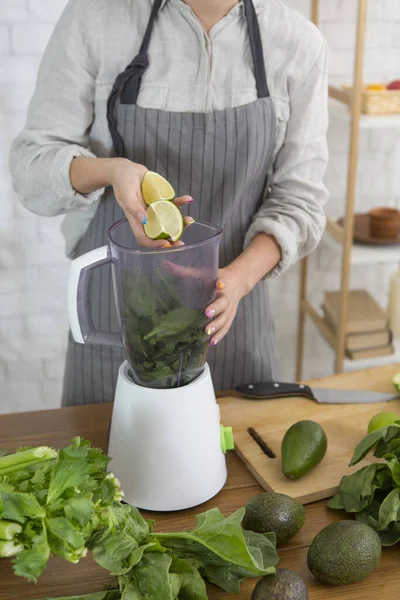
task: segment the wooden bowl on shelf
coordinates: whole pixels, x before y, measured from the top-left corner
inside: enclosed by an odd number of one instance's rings
[[[370,233],[373,238],[388,239],[396,240],[400,231],[400,211],[394,208],[379,207],[369,211],[370,219]]]
[[[359,213],[354,215],[354,228],[353,241],[357,243],[376,246],[381,246],[400,245],[400,227],[397,231],[397,235],[393,238],[372,236],[371,232],[371,215],[368,213]],[[337,222],[341,227],[345,226],[345,218],[340,218]]]

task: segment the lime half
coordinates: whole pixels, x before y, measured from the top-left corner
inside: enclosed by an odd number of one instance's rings
[[[178,207],[172,202],[164,200],[160,200],[151,204],[147,211],[147,223],[144,227],[145,232],[148,237],[154,240],[163,239],[170,239],[174,242],[180,239],[183,232],[184,226],[183,217]]]
[[[157,173],[151,171],[147,171],[142,182],[142,193],[146,204],[150,205],[155,202],[162,200],[172,201],[175,196],[175,191],[169,182]]]
[[[400,372],[393,377],[392,382],[395,389],[399,394],[400,392]]]

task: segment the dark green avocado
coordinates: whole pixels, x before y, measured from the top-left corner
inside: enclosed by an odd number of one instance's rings
[[[299,575],[287,569],[278,569],[274,575],[266,576],[259,581],[252,592],[251,600],[308,600],[309,597],[306,585]]]
[[[274,532],[276,536],[277,545],[286,543],[301,529],[305,521],[305,511],[303,506],[291,497],[286,495],[272,492],[260,494],[251,499],[245,507],[245,515],[242,524],[244,529],[253,531],[259,533],[265,533]]]

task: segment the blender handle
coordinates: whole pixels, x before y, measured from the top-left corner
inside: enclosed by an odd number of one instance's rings
[[[68,285],[68,313],[70,329],[73,337],[76,342],[82,344],[87,343],[121,347],[123,346],[120,334],[96,330],[94,326],[91,312],[90,291],[93,273],[94,270],[100,267],[111,263],[111,257],[108,246],[104,246],[86,253],[72,261],[70,269]]]

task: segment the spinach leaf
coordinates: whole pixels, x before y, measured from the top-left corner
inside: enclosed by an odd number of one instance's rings
[[[258,534],[252,531],[243,530],[243,535],[250,554],[252,557],[254,564],[261,570],[265,570],[273,564],[276,559],[276,535],[273,533]]]
[[[138,546],[136,540],[124,530],[118,533],[112,531],[106,532],[93,549],[93,556],[96,562],[105,569],[110,571],[114,575],[118,575],[125,571],[128,565],[125,561]]]
[[[339,493],[327,503],[330,508],[344,510],[355,515],[357,520],[366,524],[376,531],[379,536],[383,546],[391,546],[400,542],[400,422],[378,430],[367,436],[358,444],[352,459],[352,464],[356,464],[371,450],[375,447],[374,456],[384,459],[384,463],[374,463],[342,479]]]
[[[186,329],[198,320],[198,311],[185,308],[179,308],[167,313],[158,319],[157,323],[153,330],[144,336],[144,340],[156,337],[160,338],[167,337],[173,337],[184,333]]]
[[[394,439],[400,437],[400,425],[391,425],[379,429],[364,437],[357,446],[351,459],[350,466],[353,466],[358,463],[380,442],[380,452],[382,452],[383,444],[387,444]]]
[[[367,525],[376,531],[380,538],[382,546],[391,546],[397,544],[400,540],[400,522],[392,522],[384,529],[382,529],[379,520],[379,516],[381,505],[383,503],[374,500],[370,507],[361,513],[356,514],[356,520],[360,521]]]
[[[382,458],[387,454],[392,454],[399,458],[400,458],[400,437],[396,437],[387,442],[383,439],[379,441],[374,452],[374,456],[378,458]]]
[[[150,534],[152,530],[154,523],[153,521],[145,520],[138,509],[133,506],[125,505],[120,508],[129,512],[129,519],[123,518],[121,524],[125,526],[129,532],[139,543],[145,540]]]
[[[396,489],[392,490],[381,504],[379,512],[379,523],[380,529],[385,530],[392,522],[396,522],[400,521],[400,489]]]
[[[179,600],[208,600],[205,583],[195,565],[188,560],[178,558],[174,555],[172,558],[171,573],[179,574],[181,578],[181,584],[179,594]]]
[[[360,512],[355,515],[356,520],[361,522],[369,526],[378,532],[380,531],[379,520],[379,516],[380,502],[374,499],[369,507]]]
[[[360,512],[370,505],[373,499],[375,491],[383,485],[385,479],[380,476],[380,470],[387,470],[386,465],[380,465],[373,463],[350,475],[343,477],[340,486],[340,490],[337,496],[327,504],[330,508],[343,509],[349,512]]]
[[[245,510],[243,507],[225,519],[218,509],[213,509],[198,516],[196,529],[191,532],[164,534],[156,534],[159,541],[165,546],[171,549],[178,557],[194,559],[201,564],[201,571],[208,580],[228,592],[235,592],[240,591],[240,581],[247,577],[254,577],[274,573],[278,558],[275,548],[270,538],[260,534],[250,533],[245,535],[241,527]],[[247,545],[246,540],[252,545]]]
[[[136,587],[137,598],[145,600],[175,600],[180,588],[180,576],[171,577],[170,570],[172,562],[172,558],[169,554],[149,552],[144,554],[139,564],[133,568],[124,584],[124,578],[122,578],[122,589],[133,581]],[[133,594],[131,598],[136,598]]]
[[[171,596],[172,600],[174,600],[179,597],[178,596],[181,588],[182,580],[181,576],[177,574],[173,573],[169,573],[169,581],[171,588]]]
[[[338,493],[329,500],[327,504],[328,508],[330,508],[336,510],[344,510],[344,507],[341,499],[341,495],[339,491]]]
[[[400,540],[400,524],[396,523],[391,527],[384,531],[377,531],[381,541],[382,546],[388,547],[397,544]]]
[[[132,583],[130,582],[125,584],[122,586],[121,584],[122,593],[121,600],[144,600],[143,596],[140,592],[136,583],[134,582]]]
[[[389,455],[385,455],[385,460],[391,472],[394,484],[400,487],[400,463],[398,459],[395,455],[393,455],[387,454]]]
[[[132,366],[134,379],[140,384],[160,388],[169,388],[185,385],[197,377],[204,365],[208,344],[205,328],[208,321],[202,310],[198,310],[185,306],[178,293],[178,279],[166,275],[160,270],[151,276],[140,273],[124,273],[122,280],[122,303],[124,307],[123,319],[126,332],[124,338],[125,351]]]

